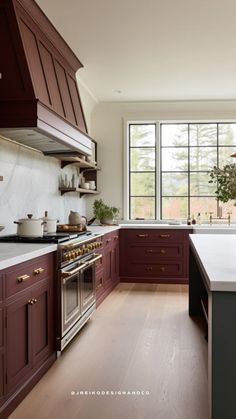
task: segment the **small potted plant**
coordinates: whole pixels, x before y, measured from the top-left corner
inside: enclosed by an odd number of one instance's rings
[[[214,166],[210,173],[210,178],[209,183],[215,183],[217,188],[215,192],[216,194],[216,199],[221,202],[225,203],[229,201],[234,200],[234,205],[236,205],[236,164],[227,164],[221,169]]]
[[[111,206],[109,206],[101,199],[97,200],[95,200],[93,206],[93,212],[96,219],[100,220],[101,224],[113,224],[114,220],[114,219],[119,213],[119,209],[115,207]]]

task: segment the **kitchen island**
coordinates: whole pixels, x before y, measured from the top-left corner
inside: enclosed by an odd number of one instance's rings
[[[189,315],[194,316],[204,314],[208,325],[208,362],[209,416],[212,419],[235,419],[236,415],[236,399],[235,395],[236,383],[236,330],[235,326],[236,322],[236,235],[231,235],[190,235],[189,276]]]

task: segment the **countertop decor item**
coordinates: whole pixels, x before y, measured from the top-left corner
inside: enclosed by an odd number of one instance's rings
[[[93,212],[95,217],[100,220],[101,224],[113,224],[114,219],[119,213],[119,209],[115,207],[107,205],[102,199],[98,199],[100,200],[95,200],[93,206]]]
[[[222,168],[218,168],[214,166],[210,173],[210,178],[209,183],[215,183],[217,188],[215,192],[216,194],[216,199],[224,203],[233,200],[235,201],[234,205],[236,205],[236,164],[227,164]]]

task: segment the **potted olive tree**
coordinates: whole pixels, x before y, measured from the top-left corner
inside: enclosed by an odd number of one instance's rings
[[[113,206],[110,206],[105,203],[102,199],[98,199],[100,200],[95,200],[93,206],[93,212],[96,219],[100,220],[101,224],[113,224],[114,222],[115,217],[119,214],[119,209]]]
[[[225,203],[229,201],[234,200],[234,205],[236,205],[236,164],[227,164],[221,169],[214,166],[210,173],[210,178],[209,183],[215,183],[217,188],[215,192],[216,194],[216,199],[221,202]]]

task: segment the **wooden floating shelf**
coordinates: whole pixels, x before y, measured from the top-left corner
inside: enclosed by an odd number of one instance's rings
[[[81,188],[59,188],[59,190],[61,193],[61,195],[64,195],[65,193],[72,192],[77,192],[81,194],[81,195],[86,194],[99,194],[100,192],[96,190],[93,190]]]
[[[61,161],[61,166],[62,168],[69,164],[72,164],[77,165],[81,168],[85,168],[93,170],[95,170],[97,169],[96,162],[89,162],[83,159],[77,155],[76,154],[72,155],[68,154],[50,154],[50,157],[54,157]]]

